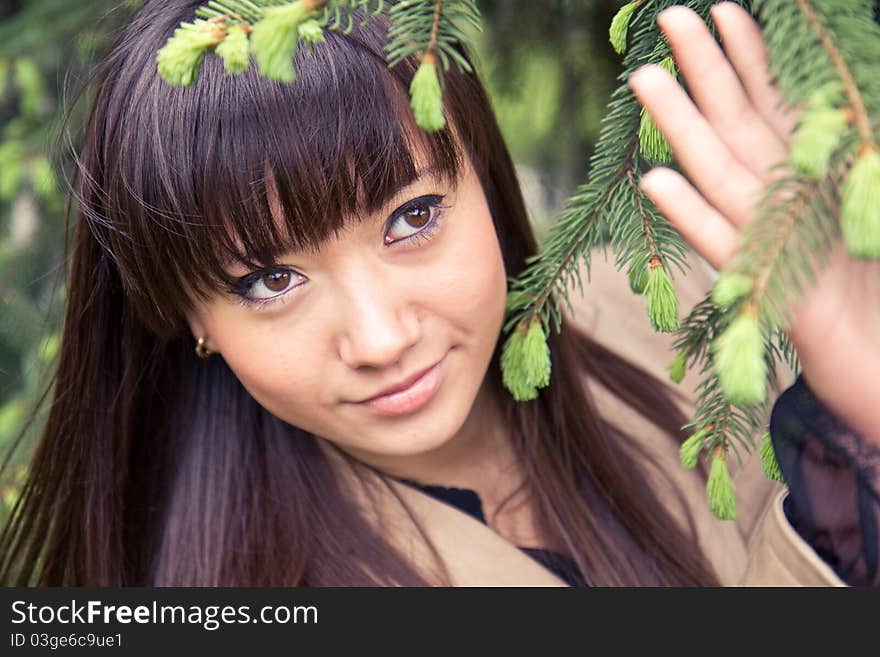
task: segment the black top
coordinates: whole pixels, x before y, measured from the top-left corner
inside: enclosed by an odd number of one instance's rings
[[[852,586],[880,586],[880,569],[877,564],[880,546],[880,447],[865,440],[835,416],[816,399],[801,376],[786,390],[773,405],[770,428],[775,454],[789,491],[782,507],[791,525],[842,580]]]
[[[461,510],[484,524],[487,524],[483,509],[481,500],[474,490],[434,485],[423,485],[411,480],[399,480],[418,489],[435,498]],[[587,586],[574,560],[567,556],[548,549],[531,547],[520,547],[521,550],[553,572],[573,587],[583,587]]]
[[[813,395],[801,376],[776,401],[772,411],[770,428],[775,454],[788,489],[783,505],[784,513],[797,532],[838,575],[845,582],[853,586],[880,586],[878,559],[880,548],[880,448],[864,440],[828,411]],[[479,495],[471,489],[426,485],[405,479],[401,481],[487,524]],[[571,557],[547,549],[520,546],[521,550],[574,587],[588,586]]]

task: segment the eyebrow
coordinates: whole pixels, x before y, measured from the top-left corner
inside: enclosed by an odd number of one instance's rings
[[[434,182],[439,182],[442,178],[442,172],[441,168],[435,165],[430,165],[418,170],[415,175],[411,180],[400,187],[381,205],[384,207],[397,206],[407,190],[420,181],[427,180]]]
[[[408,189],[421,181],[426,180],[437,182],[443,180],[443,170],[438,166],[433,164],[420,168],[411,179],[400,187],[382,203],[382,207],[397,206]],[[238,252],[221,260],[221,266],[225,269],[238,264],[248,266],[255,263],[249,263],[245,253]],[[281,247],[278,252],[272,254],[273,261],[278,256],[290,253],[302,253],[303,249],[296,249]],[[273,263],[259,263],[265,266],[269,266]]]

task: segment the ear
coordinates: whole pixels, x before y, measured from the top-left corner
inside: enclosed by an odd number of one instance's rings
[[[192,310],[187,313],[186,319],[194,340],[197,340],[202,337],[206,337],[207,331],[205,325],[200,313],[198,311]]]

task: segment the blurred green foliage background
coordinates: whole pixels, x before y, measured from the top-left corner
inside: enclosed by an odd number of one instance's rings
[[[40,415],[23,436],[22,429],[48,383],[57,349],[64,300],[63,255],[66,215],[73,158],[90,95],[78,96],[94,66],[141,0],[4,0],[0,5],[0,458],[10,458],[0,485],[0,525],[12,506],[40,425]],[[496,0],[478,2],[484,17],[484,32],[479,38],[478,67],[487,86],[514,159],[538,235],[542,236],[552,216],[583,179],[605,108],[619,70],[618,59],[608,43],[607,28],[620,2],[598,0]],[[64,114],[69,114],[65,130],[61,130]]]

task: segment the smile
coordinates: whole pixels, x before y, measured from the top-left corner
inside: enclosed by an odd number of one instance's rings
[[[446,355],[441,360],[422,374],[405,388],[361,402],[361,405],[368,407],[379,415],[394,416],[407,414],[415,411],[422,407],[435,395],[441,384],[442,369]]]

